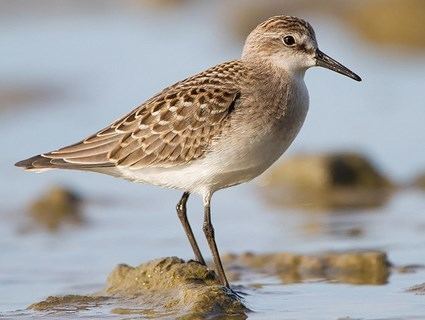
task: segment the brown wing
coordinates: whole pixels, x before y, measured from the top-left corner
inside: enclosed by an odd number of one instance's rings
[[[16,165],[30,169],[54,167],[78,169],[93,169],[103,167],[122,166],[134,169],[149,167],[168,167],[185,163],[202,157],[215,137],[219,136],[240,96],[236,80],[243,69],[238,61],[233,61],[212,68],[196,76],[187,79],[168,88],[139,107],[123,118],[95,134],[76,144],[51,152],[25,160]]]

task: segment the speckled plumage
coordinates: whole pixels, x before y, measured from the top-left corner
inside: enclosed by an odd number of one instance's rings
[[[308,22],[292,16],[275,16],[258,25],[248,36],[240,59],[220,64],[168,87],[120,119],[93,135],[75,144],[21,161],[16,164],[28,170],[39,171],[56,168],[95,171],[135,181],[173,188],[201,194],[205,198],[220,189],[251,180],[269,167],[286,150],[300,129],[308,109],[308,93],[303,79],[305,71],[312,66],[321,65],[360,81],[360,77],[318,50],[314,30]],[[289,35],[294,43],[285,44],[283,39]]]
[[[239,61],[232,61],[214,67],[169,87],[143,104],[121,119],[109,126],[79,143],[42,155],[43,159],[48,159],[51,165],[76,167],[80,166],[91,167],[125,167],[135,170],[146,167],[168,167],[187,163],[204,156],[213,139],[219,137],[240,97],[240,81],[247,72]],[[37,167],[39,162],[35,161],[32,166]]]
[[[75,144],[28,159],[19,164],[31,170],[51,168],[78,169],[108,172],[107,167],[112,168],[111,173],[116,172],[115,168],[127,168],[133,170],[151,167],[166,168],[189,163],[197,159],[205,157],[208,152],[214,152],[211,147],[213,143],[231,132],[230,119],[237,114],[245,114],[246,120],[261,117],[258,113],[268,114],[275,112],[282,115],[288,88],[284,88],[286,80],[272,82],[270,78],[282,78],[286,76],[285,72],[280,74],[269,64],[255,58],[230,61],[213,67],[203,72],[172,85],[142,104],[127,115],[95,134]],[[308,23],[296,18],[279,16],[271,18],[257,27],[256,32],[279,34],[281,30],[289,27],[314,33]],[[235,112],[236,107],[250,110],[248,112]],[[270,81],[269,85],[263,86],[260,81]],[[270,46],[253,51],[267,51]]]
[[[94,171],[138,182],[183,190],[184,194],[176,208],[198,261],[205,264],[187,219],[185,205],[190,193],[196,193],[202,196],[204,204],[204,231],[214,258],[221,283],[228,286],[215,242],[210,215],[210,198],[215,191],[251,180],[263,172],[284,153],[299,132],[307,113],[309,103],[308,92],[304,82],[305,71],[312,66],[323,66],[360,81],[360,77],[319,50],[313,29],[306,21],[294,17],[275,16],[260,24],[248,36],[240,59],[223,63],[177,83],[165,89],[122,118],[91,136],[78,143],[24,160],[15,164],[28,170],[41,171],[57,168]]]

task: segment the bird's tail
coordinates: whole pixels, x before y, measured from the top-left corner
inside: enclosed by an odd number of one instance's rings
[[[100,169],[107,166],[96,165],[73,163],[68,162],[63,159],[59,158],[50,158],[41,154],[42,155],[37,155],[21,161],[15,163],[15,166],[22,168],[27,171],[34,172],[42,172],[53,169],[60,169],[81,170],[98,171],[102,171],[95,169]]]
[[[34,156],[16,163],[15,165],[29,171],[43,171],[51,169],[65,169],[78,170],[101,171],[105,170],[105,168],[113,168],[116,164],[111,161],[108,156],[115,147],[119,145],[121,136],[116,134],[104,136],[97,134],[93,136],[74,144],[49,152]]]
[[[22,168],[27,171],[42,172],[47,170],[59,168],[62,169],[77,169],[75,165],[68,163],[61,159],[53,159],[46,157],[42,155],[37,155],[15,163],[15,166]]]

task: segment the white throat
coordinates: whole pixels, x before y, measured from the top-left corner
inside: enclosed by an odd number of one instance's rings
[[[292,56],[287,56],[283,57],[275,56],[271,57],[271,63],[276,67],[284,71],[294,78],[299,79],[303,79],[307,69],[314,65],[314,61],[310,61],[309,57],[303,57],[291,55]]]

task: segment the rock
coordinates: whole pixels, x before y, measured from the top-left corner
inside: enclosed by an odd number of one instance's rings
[[[332,153],[330,154],[305,154],[294,156],[288,159],[276,168],[272,169],[265,179],[265,183],[268,187],[265,195],[275,204],[313,209],[351,208],[374,207],[384,204],[393,189],[393,184],[365,157],[356,153]]]
[[[240,298],[233,292],[220,285],[214,273],[198,263],[193,261],[186,262],[176,257],[170,257],[155,260],[133,267],[123,264],[117,266],[108,277],[106,288],[101,292],[95,295],[84,296],[76,295],[69,295],[57,297],[49,297],[44,301],[33,304],[29,308],[40,311],[49,311],[56,312],[85,310],[92,307],[113,306],[112,313],[119,314],[137,314],[152,318],[165,317],[175,319],[216,319],[220,318],[233,319],[247,319],[246,314],[249,310],[244,306]]]
[[[236,295],[219,284],[214,273],[195,261],[185,262],[177,257],[172,257],[152,261],[135,267],[131,267],[127,265],[120,265],[109,275],[105,292],[114,297],[131,299],[134,304],[146,306],[154,310],[165,310],[174,314],[184,315],[190,319],[211,317],[220,315],[227,316],[235,315],[244,316],[247,309]],[[119,309],[121,315],[124,309]]]
[[[389,276],[391,264],[389,262],[385,253],[378,251],[350,251],[346,252],[331,252],[314,255],[304,255],[282,252],[284,253],[257,254],[247,253],[239,256],[233,255],[224,256],[225,265],[229,268],[243,270],[240,266],[279,277],[285,283],[295,283],[310,279],[325,279],[344,283],[359,284],[385,284]],[[239,269],[234,267],[239,265]]]
[[[84,220],[80,212],[80,208],[82,200],[81,197],[74,192],[66,188],[56,186],[52,188],[30,205],[29,212],[31,217],[34,222],[50,231],[56,231],[63,223],[82,224]]]

